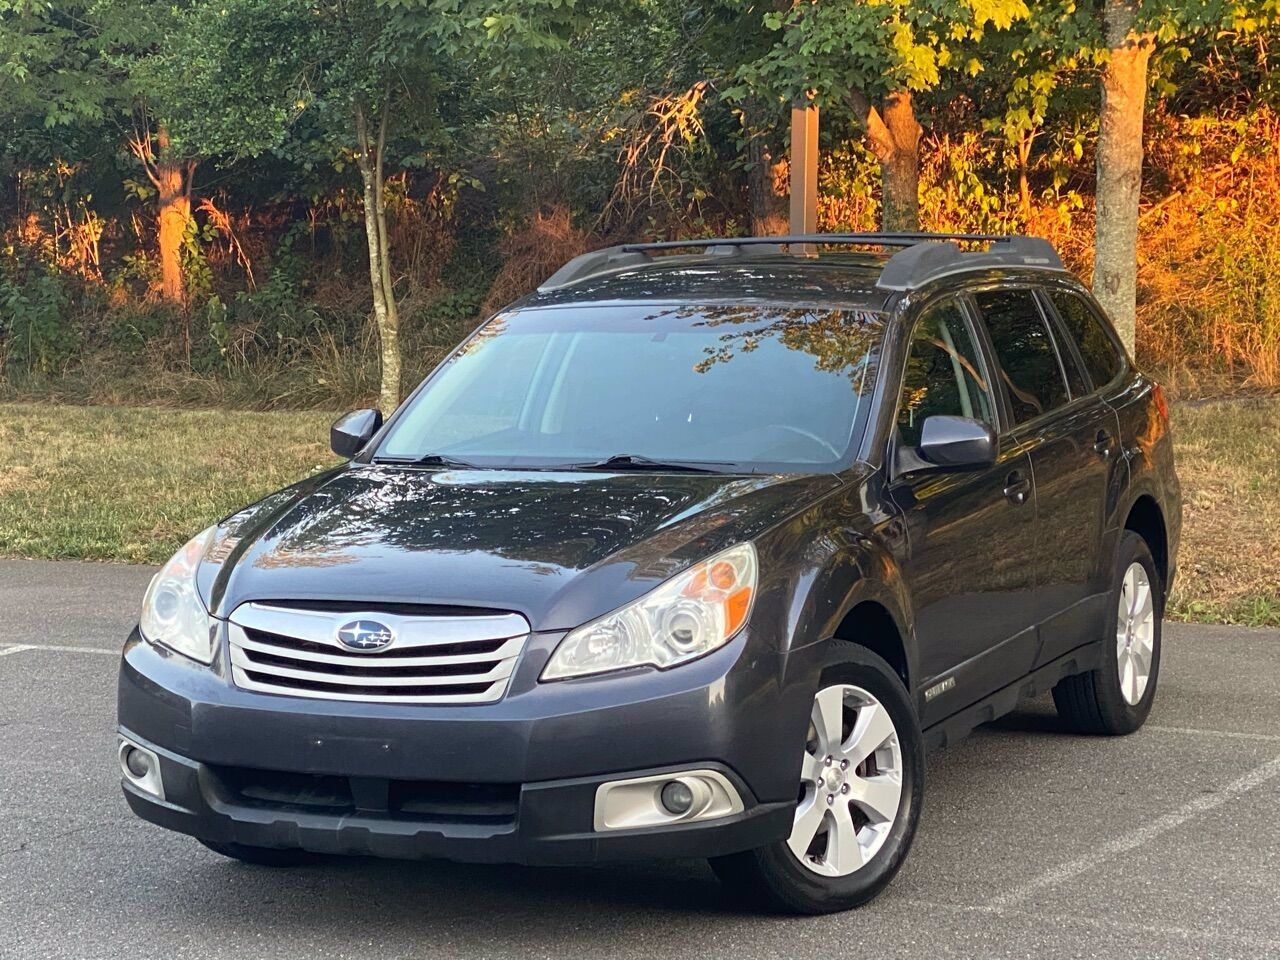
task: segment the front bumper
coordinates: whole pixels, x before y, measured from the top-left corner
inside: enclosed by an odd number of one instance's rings
[[[537,685],[543,659],[533,644],[528,659],[507,697],[498,703],[460,707],[345,703],[263,694],[237,689],[224,675],[221,656],[207,669],[141,642],[136,632],[125,646],[118,689],[119,733],[159,757],[164,800],[124,783],[125,796],[136,814],[161,826],[212,841],[304,849],[324,853],[542,864],[638,858],[715,856],[755,848],[789,835],[799,775],[799,750],[811,692],[781,682],[777,657],[749,656],[746,635],[706,658],[675,670]],[[697,768],[718,771],[734,785],[744,810],[718,819],[625,830],[595,831],[593,821],[596,790],[607,781]],[[340,780],[358,801],[354,807],[312,807],[259,792],[250,797],[227,786],[242,770]],[[468,811],[379,803],[391,791],[437,785],[498,790],[507,799],[502,810],[475,817]]]
[[[326,813],[238,803],[228,795],[213,769],[148,743],[124,729],[120,733],[158,755],[166,799],[149,795],[123,780],[124,794],[132,810],[140,817],[163,827],[210,841],[280,848],[297,848],[318,853],[410,859],[437,858],[471,862],[538,864],[590,863],[605,860],[719,856],[764,845],[787,835],[791,827],[793,803],[760,804],[744,795],[748,807],[741,813],[715,820],[644,829],[594,832],[591,828],[596,789],[610,776],[519,785],[517,808],[511,818],[487,822],[466,819],[417,817],[387,812]],[[735,782],[732,772],[721,766],[720,772]]]

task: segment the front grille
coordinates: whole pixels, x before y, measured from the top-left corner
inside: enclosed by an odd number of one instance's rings
[[[503,697],[528,636],[528,623],[519,614],[498,612],[463,615],[410,615],[365,609],[334,611],[249,602],[236,609],[229,622],[232,675],[237,687],[263,692],[324,699],[403,703],[489,703]],[[395,638],[388,646],[374,650],[354,650],[337,638],[344,625],[368,620],[389,627]]]

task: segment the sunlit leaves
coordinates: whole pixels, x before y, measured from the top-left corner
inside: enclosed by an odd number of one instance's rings
[[[825,0],[819,3],[799,3],[765,14],[762,26],[773,34],[771,48],[758,58],[742,65],[738,74],[744,88],[786,100],[812,94],[820,104],[845,103],[853,91],[872,98],[897,88],[918,91],[936,88],[946,70],[958,69],[973,76],[982,71],[981,48],[967,49],[961,57],[958,46],[982,39],[990,30],[1003,31],[1031,15],[1023,0]]]

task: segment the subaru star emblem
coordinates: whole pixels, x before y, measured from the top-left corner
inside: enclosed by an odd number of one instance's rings
[[[385,648],[394,641],[395,636],[391,628],[380,622],[372,620],[357,620],[346,623],[338,629],[337,637],[342,644],[350,648],[363,651],[375,651]]]

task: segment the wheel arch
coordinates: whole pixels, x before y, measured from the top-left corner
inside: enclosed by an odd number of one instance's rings
[[[911,691],[912,665],[899,621],[879,599],[860,599],[847,611],[833,632],[832,637],[864,648],[878,655],[892,667],[907,689]]]
[[[1136,498],[1130,506],[1125,518],[1124,529],[1135,533],[1145,541],[1157,566],[1158,570],[1167,586],[1170,576],[1170,564],[1168,530],[1164,515],[1155,497],[1148,493],[1143,493]]]

